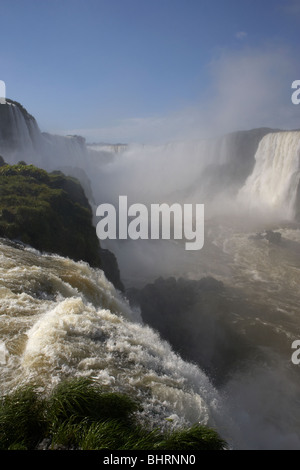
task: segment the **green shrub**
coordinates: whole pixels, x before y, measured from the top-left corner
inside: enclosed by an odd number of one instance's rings
[[[157,450],[173,450],[177,451],[206,450],[221,450],[226,448],[226,442],[222,439],[220,437],[216,431],[205,426],[195,425],[190,428],[181,430],[174,431],[168,435],[163,437],[156,447]]]
[[[99,267],[101,263],[99,248],[99,242],[92,219],[92,211],[83,189],[76,179],[59,174],[50,174],[45,171],[34,166],[21,164],[0,166],[0,237],[7,237],[11,239],[17,239],[32,246],[38,250],[55,253],[77,260],[87,261],[90,265]]]
[[[119,450],[124,444],[127,439],[130,432],[120,421],[112,420],[107,421],[95,422],[90,425],[91,426],[86,427],[82,435],[80,445],[81,450]]]
[[[33,386],[23,387],[5,396],[0,399],[0,450],[13,450],[36,449],[41,441],[47,437],[51,449],[108,450],[174,450],[178,451],[213,450],[221,450],[226,448],[226,444],[215,431],[204,426],[195,425],[189,428],[170,432],[163,432],[159,429],[149,430],[139,425],[135,419],[135,413],[139,408],[137,402],[130,397],[119,393],[109,393],[102,391],[100,387],[91,380],[86,378],[64,381],[58,385],[48,397],[42,397]]]
[[[84,435],[86,431],[86,427],[90,427],[84,421],[80,422],[77,422],[72,419],[70,419],[59,423],[61,424],[56,423],[49,434],[51,437],[51,447],[55,449],[57,447],[61,446],[67,449],[76,449],[81,448],[82,435]]]
[[[41,436],[45,432],[46,424],[44,410],[44,401],[40,399],[34,389],[30,386],[25,388],[21,388],[10,394],[2,398],[0,404],[0,449],[4,449],[20,447],[28,449],[34,448],[39,441]]]
[[[90,422],[112,420],[130,422],[132,414],[138,409],[137,403],[128,396],[117,393],[106,393],[90,379],[86,378],[72,380],[63,382],[57,386],[51,395],[48,402],[48,415],[52,423],[60,424],[71,419],[76,423],[86,420]]]

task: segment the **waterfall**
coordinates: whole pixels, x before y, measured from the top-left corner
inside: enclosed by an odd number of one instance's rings
[[[12,164],[22,160],[50,171],[60,170],[69,175],[79,178],[85,189],[89,192],[89,178],[94,200],[114,203],[121,194],[126,194],[135,202],[148,203],[167,201],[194,201],[212,205],[216,199],[216,207],[229,196],[231,206],[238,201],[244,203],[248,208],[266,210],[293,220],[295,213],[295,204],[300,175],[300,131],[282,132],[265,128],[236,132],[214,139],[176,142],[160,145],[151,145],[123,144],[113,145],[99,144],[87,145],[84,138],[77,136],[59,136],[41,132],[35,119],[18,103],[9,100],[0,107],[0,153],[8,163]],[[236,202],[235,196],[238,192],[238,197]]]
[[[300,177],[300,131],[292,131],[288,132],[271,133],[265,136],[261,141],[255,156],[256,163],[253,172],[248,178],[245,184],[238,194],[239,200],[246,202],[250,209],[271,210],[279,215],[289,219],[293,219],[295,212],[295,206],[296,198]]]
[[[154,424],[163,426],[170,417],[174,425],[199,422],[203,424],[213,423],[219,417],[220,407],[219,396],[206,375],[195,365],[183,361],[155,331],[141,322],[139,314],[131,310],[128,303],[106,278],[102,270],[91,268],[88,264],[53,255],[43,255],[29,247],[20,249],[13,244],[0,240],[1,265],[0,270],[0,355],[1,393],[6,393],[16,387],[34,381],[49,390],[66,377],[92,377],[112,390],[128,393],[139,398],[143,405],[142,416]]]
[[[85,139],[79,136],[65,136],[53,135],[41,132],[35,119],[19,104],[8,99],[5,105],[1,105],[0,110],[0,153],[4,158],[7,163],[14,164],[21,160],[29,164],[33,164],[49,171],[59,169],[63,167],[85,169],[87,165],[87,149],[85,145]]]
[[[0,107],[0,154],[11,163],[15,163],[27,156],[36,154],[40,143],[40,131],[34,118],[21,106],[7,99],[5,106],[3,103]]]

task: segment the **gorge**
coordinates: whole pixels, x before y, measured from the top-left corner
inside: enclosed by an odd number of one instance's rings
[[[153,423],[178,425],[197,422],[213,425],[234,449],[300,449],[300,416],[298,402],[300,379],[298,367],[291,361],[293,341],[300,338],[299,305],[300,239],[300,132],[264,128],[242,131],[206,140],[167,143],[163,145],[90,145],[78,136],[54,136],[40,131],[34,118],[19,104],[7,99],[7,105],[0,105],[0,154],[10,166],[22,161],[50,172],[61,172],[80,181],[91,209],[91,217],[96,232],[96,207],[103,203],[116,205],[120,195],[127,195],[129,205],[138,202],[147,206],[164,202],[170,205],[178,201],[182,204],[203,203],[205,207],[205,229],[203,250],[188,252],[181,240],[102,240],[101,248],[116,257],[124,292],[109,282],[101,269],[91,266],[81,259],[73,260],[62,254],[37,252],[35,247],[21,247],[1,240],[1,292],[1,355],[2,391],[10,390],[19,382],[38,376],[43,386],[56,383],[66,376],[91,376],[117,390],[130,391],[143,399],[144,407],[141,418]],[[267,232],[280,234],[278,244],[260,234]]]

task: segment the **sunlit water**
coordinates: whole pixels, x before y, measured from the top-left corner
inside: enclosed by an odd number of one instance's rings
[[[94,198],[92,205],[117,201],[120,194],[128,195],[130,203],[193,202],[205,203],[206,216],[204,248],[200,251],[187,253],[181,241],[124,241],[107,243],[117,257],[125,287],[142,286],[161,275],[199,279],[209,275],[223,282],[232,308],[223,314],[221,326],[234,328],[242,344],[251,345],[250,354],[238,356],[217,388],[198,366],[184,361],[150,328],[142,323],[138,311],[133,311],[100,271],[62,257],[42,255],[29,248],[23,249],[0,242],[0,336],[1,393],[5,393],[24,383],[37,382],[45,393],[65,377],[92,376],[104,386],[137,395],[145,407],[140,417],[153,425],[171,424],[176,425],[198,422],[214,425],[234,448],[300,449],[300,367],[292,364],[292,342],[300,337],[299,305],[300,257],[300,228],[293,224],[274,222],[286,218],[292,219],[299,174],[299,132],[268,134],[261,141],[256,153],[254,170],[237,195],[218,193],[220,177],[214,188],[209,186],[211,180],[202,179],[202,171],[211,164],[222,177],[219,165],[230,162],[234,147],[230,139],[217,144],[204,142],[171,144],[163,146],[129,146],[110,156],[93,151],[91,156],[78,140],[41,136],[36,125],[30,134],[27,122],[17,109],[11,109],[15,141],[19,140],[21,150],[4,155],[11,164],[22,159],[51,170],[72,165],[84,171],[89,178]],[[282,239],[278,246],[263,239],[253,239],[254,234],[271,228],[281,233]],[[203,186],[209,187],[211,198],[203,199]],[[39,149],[32,157],[34,147]]]
[[[300,366],[292,363],[292,342],[300,337],[300,321],[299,316],[300,294],[299,288],[300,274],[300,227],[294,224],[284,223],[278,225],[240,219],[207,221],[205,243],[202,251],[189,253],[185,251],[183,243],[150,241],[131,246],[133,242],[121,246],[118,252],[125,279],[129,286],[137,285],[141,287],[161,276],[183,277],[187,279],[200,279],[207,275],[223,282],[225,289],[224,294],[229,303],[217,306],[219,310],[211,313],[215,320],[211,318],[208,325],[202,324],[207,332],[206,347],[202,350],[204,355],[209,354],[209,350],[221,347],[215,338],[215,331],[224,330],[223,342],[234,340],[230,336],[226,337],[228,331],[234,331],[239,339],[240,354],[237,346],[235,361],[231,356],[222,358],[229,368],[218,387],[225,413],[224,420],[230,415],[239,430],[232,431],[234,446],[238,448],[263,449],[300,449]],[[281,233],[281,242],[277,245],[265,239],[256,239],[256,233],[263,233],[266,228]],[[139,262],[143,276],[138,276],[138,270],[127,263],[128,253]],[[122,264],[122,251],[127,253]],[[192,329],[193,325],[183,326]]]
[[[0,248],[1,263],[0,274],[0,287],[1,303],[0,307],[1,337],[0,350],[1,392],[5,393],[25,383],[35,382],[46,392],[64,378],[86,376],[92,377],[105,387],[130,394],[141,399],[144,409],[140,414],[149,425],[179,425],[197,422],[222,426],[222,413],[221,398],[206,376],[197,366],[185,362],[172,351],[171,347],[160,339],[157,333],[141,323],[137,312],[133,312],[125,301],[107,280],[102,271],[93,269],[84,263],[77,263],[61,257],[43,255],[29,248],[21,249],[1,241]]]

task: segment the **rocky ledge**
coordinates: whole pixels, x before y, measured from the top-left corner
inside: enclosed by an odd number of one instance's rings
[[[121,279],[116,259],[112,253],[101,249],[95,228],[92,222],[92,211],[87,198],[79,182],[74,178],[66,176],[60,172],[49,173],[32,165],[26,165],[23,161],[16,165],[7,165],[0,156],[0,237],[7,238],[27,244],[42,252],[55,253],[72,259],[76,261],[82,260],[88,262],[91,266],[103,269],[108,279],[114,284],[117,289],[123,290]]]

